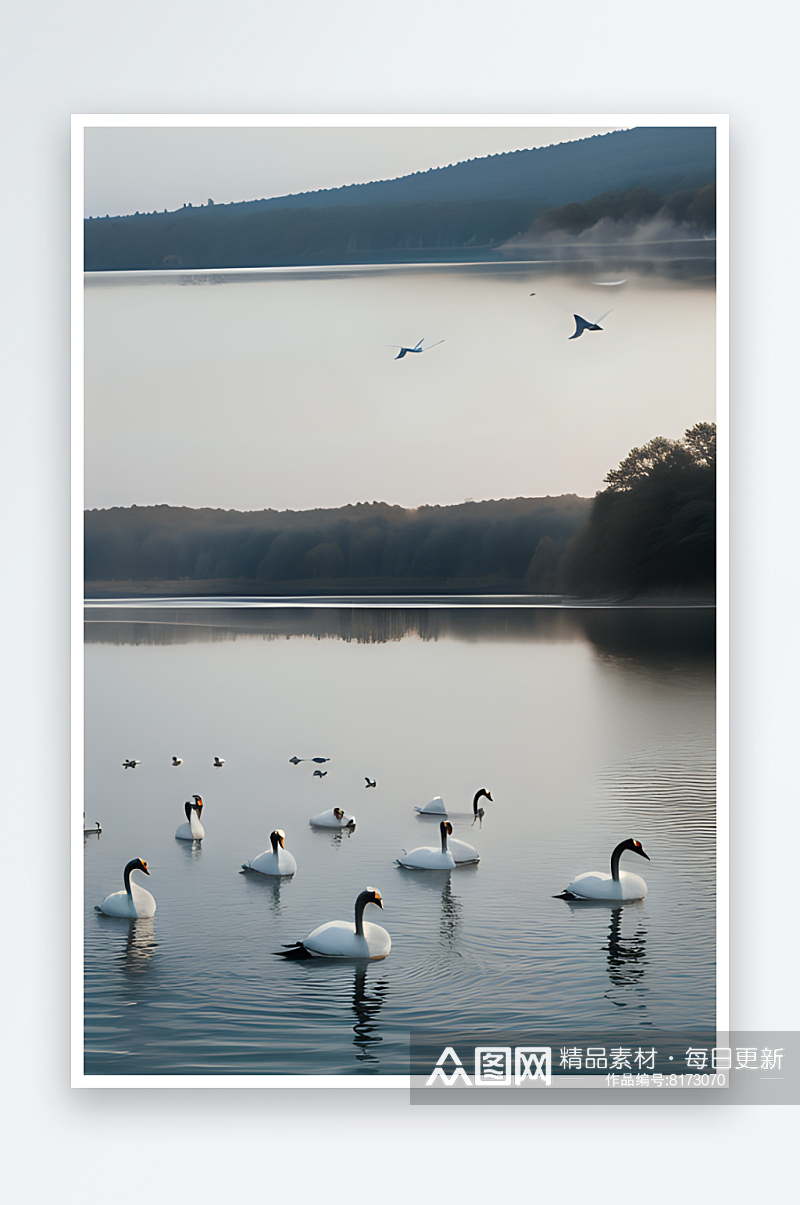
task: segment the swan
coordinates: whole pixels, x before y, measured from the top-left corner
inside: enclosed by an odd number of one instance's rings
[[[199,817],[203,807],[203,802],[200,796],[195,795],[193,804],[187,801],[184,806],[187,818],[187,822],[178,826],[175,833],[175,838],[185,840],[203,840],[205,833]]]
[[[213,764],[214,768],[221,768],[225,763],[225,759],[215,756]]]
[[[417,812],[424,815],[435,815],[446,816],[447,814],[445,806],[442,797],[437,796],[423,807],[414,807]]]
[[[309,824],[316,827],[325,827],[336,828],[355,827],[356,823],[355,817],[349,816],[340,808],[336,807],[309,819]]]
[[[421,847],[413,850],[409,853],[403,852],[403,857],[397,859],[398,865],[410,868],[430,870],[444,870],[453,869],[456,864],[455,858],[448,848],[447,838],[452,832],[452,824],[448,821],[440,821],[441,850],[431,847]]]
[[[173,756],[172,761],[172,767],[179,767],[183,763],[183,759],[177,756]]]
[[[647,893],[646,882],[639,876],[629,872],[619,872],[619,863],[622,852],[629,850],[650,861],[638,840],[629,839],[617,845],[611,854],[611,875],[600,872],[590,872],[580,875],[568,885],[564,892],[554,898],[569,900],[594,899],[607,900],[634,900],[643,899]]]
[[[285,834],[283,830],[274,830],[270,835],[271,849],[262,853],[242,866],[242,870],[252,870],[267,875],[283,877],[292,875],[296,872],[297,866],[295,858],[285,848]]]
[[[288,959],[307,959],[312,957],[381,960],[389,954],[391,947],[390,934],[380,926],[362,920],[366,904],[374,904],[383,909],[383,903],[379,892],[370,887],[360,893],[355,902],[355,923],[332,921],[317,927],[304,941],[295,943],[276,953]]]
[[[148,891],[131,882],[131,873],[136,870],[140,870],[149,875],[149,871],[145,862],[138,858],[129,862],[124,869],[124,891],[113,893],[104,899],[101,905],[95,905],[95,910],[106,915],[130,919],[141,918],[152,918],[156,911],[156,901]]]
[[[493,802],[491,794],[487,789],[481,788],[475,795],[473,799],[473,825],[476,820],[482,820],[485,813],[483,807],[478,808],[478,801],[482,796]]]

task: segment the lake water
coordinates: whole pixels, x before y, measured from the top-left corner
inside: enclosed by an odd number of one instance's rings
[[[587,1037],[715,1025],[715,779],[713,610],[582,610],[488,607],[315,607],[299,608],[90,607],[86,612],[86,823],[101,823],[102,835],[85,839],[85,1069],[88,1074],[406,1074],[410,1032],[586,1031]],[[385,911],[367,910],[393,937],[389,958],[370,964],[283,961],[274,952],[330,919],[351,920],[355,898],[369,884],[382,892]],[[552,897],[583,870],[607,870],[611,849],[628,836],[640,840],[651,861],[624,855],[622,865],[647,879],[647,898],[621,907],[570,904]],[[438,824],[413,810],[442,794],[456,835],[478,847],[481,863],[444,873],[405,871],[394,864],[402,849],[438,844]],[[122,868],[135,856],[147,861],[158,909],[152,921],[127,922],[98,915],[93,906],[122,885]],[[266,849],[277,826],[299,866],[294,878],[277,882],[239,871],[242,863]],[[204,798],[202,844],[174,840],[185,802],[195,792]],[[311,830],[308,817],[338,804],[358,818],[352,834]],[[493,793],[481,826],[471,824],[471,798],[480,786]],[[313,763],[290,764],[290,757],[328,757],[326,778],[312,777]],[[125,758],[142,759],[135,771],[121,769]]]

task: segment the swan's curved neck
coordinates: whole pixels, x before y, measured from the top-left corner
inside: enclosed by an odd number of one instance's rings
[[[278,854],[279,839],[276,832],[271,832],[271,838],[272,850],[274,854]]]
[[[612,880],[618,882],[620,877],[619,868],[619,863],[621,855],[628,846],[627,841],[620,843],[613,851],[611,857],[611,870]]]
[[[127,895],[132,898],[130,877],[132,869],[137,868],[135,862],[129,862],[124,869],[124,885]]]
[[[443,822],[440,826],[441,836],[441,852],[446,855],[447,851],[447,830],[446,826]]]
[[[355,903],[355,932],[357,936],[364,936],[363,923],[363,915],[366,905],[371,902],[369,894],[364,891],[357,899]]]
[[[185,804],[185,812],[187,819],[187,821],[191,823],[191,818],[192,804],[188,800]]]

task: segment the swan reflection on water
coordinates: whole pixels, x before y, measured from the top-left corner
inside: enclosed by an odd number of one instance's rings
[[[284,888],[289,888],[292,882],[292,877],[271,876],[255,873],[248,873],[241,869],[239,873],[250,889],[256,892],[267,901],[270,912],[277,916],[281,915],[282,910],[281,901],[281,893]]]
[[[388,990],[388,979],[383,976],[371,985],[372,994],[367,996],[367,978],[370,968],[365,964],[356,967],[353,990],[352,1010],[356,1018],[356,1023],[353,1027],[354,1035],[353,1043],[357,1047],[356,1058],[361,1063],[378,1064],[379,1060],[371,1048],[383,1040],[378,1031],[378,1017]]]
[[[123,964],[123,970],[127,973],[139,973],[148,969],[150,961],[158,946],[154,934],[153,918],[140,918],[131,921],[129,926],[124,950],[121,956]]]
[[[638,996],[645,987],[646,963],[646,929],[638,926],[631,937],[622,937],[621,926],[623,907],[616,907],[612,909],[607,945],[606,945],[608,974],[614,988],[621,989],[621,994]],[[615,999],[613,995],[607,993],[607,998],[618,1007],[625,1007],[631,1005],[641,1008],[645,1007],[644,1002],[630,999]],[[640,905],[627,905],[635,919],[642,920],[641,916],[635,915],[642,910]]]
[[[624,904],[611,904],[607,901],[567,901],[571,913],[579,915],[604,910],[610,911],[610,921],[607,940],[600,949],[605,953],[607,970],[612,986],[603,996],[617,1007],[633,1007],[643,1010],[646,1006],[643,997],[647,990],[646,974],[648,962],[646,948],[647,931],[644,925],[645,913],[642,901],[631,901]],[[622,936],[622,914],[627,911],[631,919],[640,922],[631,936]]]

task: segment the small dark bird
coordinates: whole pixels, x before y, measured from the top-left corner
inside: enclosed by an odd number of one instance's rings
[[[316,757],[309,760],[319,764],[323,764],[331,760],[328,758]]]
[[[595,323],[589,322],[576,314],[573,315],[576,322],[576,332],[568,339],[574,339],[580,337],[585,330],[594,331],[601,331],[604,329],[598,324],[612,311],[610,310],[604,313]]]
[[[128,759],[122,763],[124,769],[135,768],[140,764],[141,764],[140,760]]]
[[[427,348],[422,348],[421,344],[424,342],[424,338],[419,340],[418,344],[412,348],[404,347],[400,345],[385,345],[391,347],[399,347],[399,355],[394,359],[398,360],[408,354],[421,353],[425,351],[430,350],[446,340],[441,340]]]
[[[173,767],[179,767],[182,763],[183,759],[175,756],[173,756],[172,763]]]
[[[534,296],[536,295],[535,293],[531,293],[530,296]]]
[[[366,782],[366,788],[372,788],[376,787],[376,780],[370,780],[369,777],[365,776]]]
[[[315,770],[312,776],[317,777],[323,777],[327,775],[328,771]]]
[[[214,768],[221,768],[224,764],[226,760],[215,756],[213,764]]]
[[[295,756],[289,759],[290,764],[296,765],[303,761],[308,759],[300,759]]]

